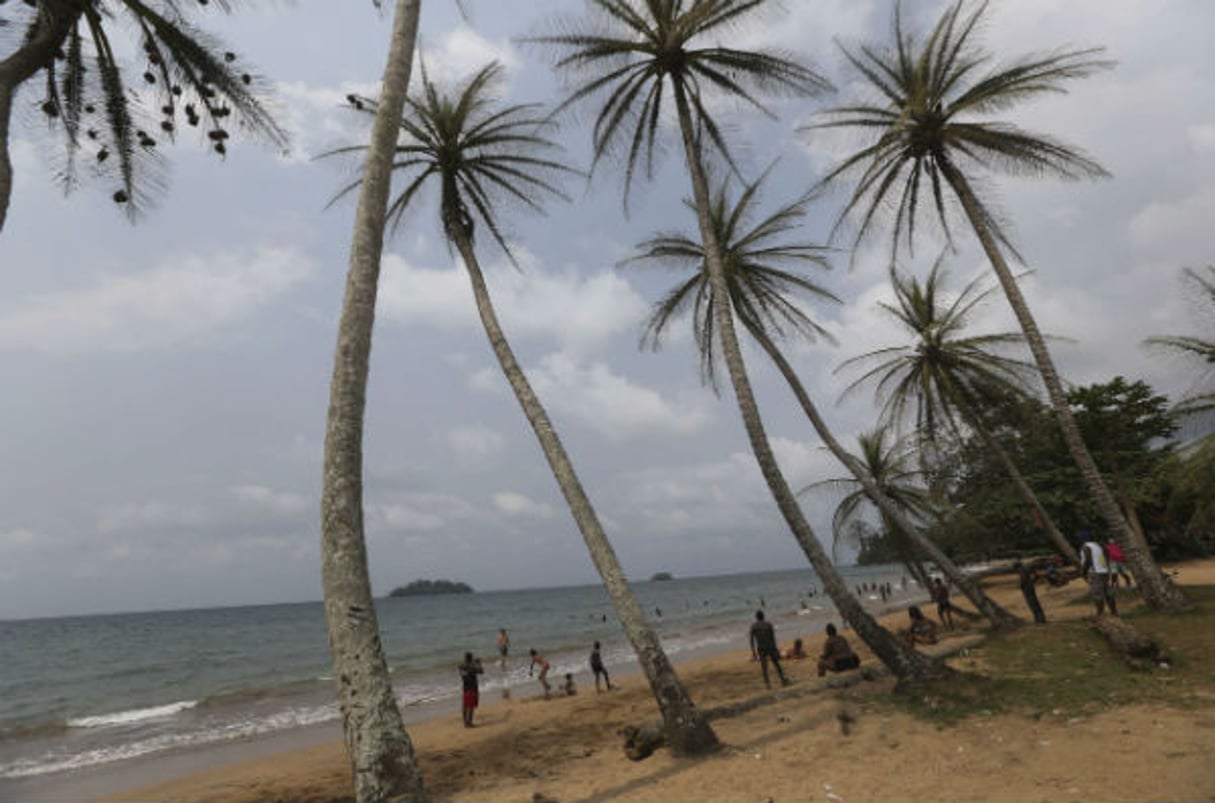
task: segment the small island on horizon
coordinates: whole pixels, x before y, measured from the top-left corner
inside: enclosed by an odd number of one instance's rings
[[[652,582],[659,581],[669,581],[675,579],[671,573],[665,571],[661,571],[653,574],[650,579]]]
[[[474,593],[474,589],[465,583],[451,581],[443,579],[438,580],[418,579],[404,586],[398,587],[392,590],[388,596],[393,597],[401,597]]]

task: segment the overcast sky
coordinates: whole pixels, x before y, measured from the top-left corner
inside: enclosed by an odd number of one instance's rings
[[[270,4],[208,23],[272,81],[293,145],[289,154],[238,140],[222,162],[188,135],[173,148],[170,192],[134,227],[109,202],[110,186],[91,181],[66,199],[54,183],[37,90],[23,93],[13,147],[16,186],[0,256],[0,618],[319,599],[318,501],[324,417],[354,204],[324,208],[350,167],[312,156],[365,138],[361,121],[340,106],[347,92],[375,93],[391,24],[367,2]],[[646,311],[675,275],[619,271],[615,264],[655,229],[691,229],[679,151],[671,148],[654,181],[640,186],[625,220],[614,166],[568,187],[573,203],[552,205],[547,218],[508,214],[510,235],[524,257],[521,273],[485,250],[492,293],[522,362],[557,425],[631,577],[666,569],[680,576],[805,565],[762,484],[728,389],[719,399],[701,385],[687,324],[657,354],[636,348]],[[1205,0],[1006,0],[994,3],[984,38],[997,55],[1104,44],[1118,67],[1012,113],[1011,120],[1079,145],[1111,171],[1112,179],[1086,184],[991,179],[1032,275],[1025,287],[1043,330],[1071,339],[1053,347],[1066,379],[1085,384],[1123,374],[1174,395],[1192,385],[1189,370],[1139,347],[1147,335],[1198,328],[1177,279],[1180,268],[1211,263],[1215,194],[1215,6]],[[366,436],[366,521],[376,593],[422,576],[460,579],[482,589],[594,582],[596,576],[553,480],[478,327],[466,278],[441,240],[432,206],[421,205],[387,246],[373,353]],[[782,13],[737,36],[804,55],[840,87],[835,98],[774,104],[778,122],[723,110],[752,176],[781,156],[764,208],[793,199],[819,178],[840,144],[795,133],[817,108],[858,97],[832,41],[885,40],[893,4],[884,0],[790,0]],[[440,79],[460,77],[494,57],[507,65],[510,101],[551,103],[560,91],[542,54],[517,39],[544,29],[553,12],[581,12],[577,0],[467,0],[467,21],[448,0],[426,0],[421,28],[427,68]],[[831,372],[845,357],[902,340],[874,308],[887,295],[884,250],[839,257],[823,282],[846,302],[812,309],[840,343],[790,347],[796,366],[846,443],[874,421],[867,396],[834,406],[842,381]],[[774,372],[749,351],[759,398],[783,468],[794,487],[843,473],[819,445]],[[948,263],[957,286],[986,267],[963,229],[960,253]],[[841,198],[835,195],[814,206],[803,234],[823,242]],[[558,133],[570,160],[585,166],[587,132],[574,118]],[[828,544],[829,502],[807,500],[807,511]],[[940,246],[926,239],[907,269],[923,275]],[[998,297],[983,326],[1011,329],[1011,318]],[[915,3],[919,24],[943,4]]]

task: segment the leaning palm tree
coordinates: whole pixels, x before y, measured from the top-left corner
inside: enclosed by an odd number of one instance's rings
[[[19,45],[0,61],[0,231],[4,226],[14,181],[8,145],[14,102],[23,86],[40,87],[43,94],[39,107],[50,126],[62,135],[65,157],[60,177],[66,190],[78,184],[81,160],[87,161],[89,173],[98,173],[113,183],[112,198],[133,219],[155,195],[161,159],[158,141],[173,139],[179,131],[192,126],[206,131],[206,143],[221,156],[227,152],[230,131],[240,127],[284,147],[287,138],[265,107],[260,91],[263,85],[220,41],[195,26],[191,19],[202,7],[173,0],[39,0],[0,13],[0,25],[11,28]],[[231,0],[217,0],[216,8],[230,12]],[[156,111],[155,117],[143,114],[143,109]]]
[[[929,539],[882,490],[864,466],[840,444],[776,342],[790,333],[809,339],[826,334],[792,299],[797,296],[838,301],[834,296],[797,270],[809,266],[827,267],[823,249],[815,245],[789,241],[786,237],[799,223],[806,201],[790,203],[757,223],[752,222],[761,179],[745,187],[736,203],[730,204],[727,180],[713,195],[709,214],[715,240],[720,247],[729,291],[726,305],[740,324],[772,360],[795,395],[813,428],[833,455],[842,462],[899,532],[921,553],[932,559],[951,580],[998,628],[1016,626],[1016,618],[996,604]],[[706,250],[701,242],[687,234],[665,233],[645,242],[630,263],[657,264],[690,270],[692,274],[657,304],[646,332],[656,347],[671,319],[690,307],[694,331],[701,354],[703,378],[715,385],[714,309],[717,300],[707,267]]]
[[[926,522],[937,517],[932,495],[923,482],[923,472],[915,463],[911,440],[892,438],[890,428],[880,427],[858,435],[859,461],[865,470],[865,476],[909,519],[916,522]],[[851,527],[873,511],[874,503],[865,483],[853,476],[826,479],[812,483],[798,492],[804,495],[828,490],[840,496],[832,517],[833,547],[837,549]],[[902,563],[923,589],[929,588],[929,578],[907,537],[886,512],[877,509],[886,537],[890,539]]]
[[[727,272],[711,221],[712,200],[704,162],[710,149],[733,165],[724,135],[708,109],[709,92],[737,99],[762,112],[772,114],[755,95],[758,90],[807,96],[829,88],[827,81],[813,71],[780,53],[738,50],[717,43],[737,24],[751,18],[768,3],[760,0],[587,0],[591,16],[570,23],[565,31],[532,40],[560,51],[556,66],[585,74],[563,106],[580,103],[606,92],[607,97],[596,115],[593,132],[595,164],[619,145],[626,154],[626,193],[641,159],[649,171],[661,127],[663,103],[669,89],[674,104],[714,298],[729,299]],[[898,678],[912,680],[945,674],[944,665],[906,647],[868,615],[851,595],[817,539],[777,463],[748,379],[729,304],[712,305],[713,322],[751,447],[780,512],[843,617]]]
[[[1147,603],[1154,608],[1186,609],[1190,602],[1137,543],[1076,427],[1059,374],[1036,322],[1020,290],[1002,248],[1017,256],[992,207],[975,191],[974,174],[987,170],[1075,179],[1106,175],[1096,161],[1054,139],[1024,131],[1009,123],[984,120],[984,116],[1048,92],[1061,92],[1067,80],[1084,77],[1108,66],[1096,49],[1057,51],[1045,56],[1032,56],[989,69],[990,56],[971,43],[988,3],[982,1],[970,13],[963,13],[964,0],[956,0],[922,43],[904,33],[898,5],[894,16],[894,50],[863,46],[856,52],[844,48],[845,57],[881,96],[877,101],[832,109],[813,128],[857,130],[868,137],[867,144],[831,170],[821,182],[826,186],[852,174],[859,177],[839,221],[858,219],[856,244],[871,232],[881,212],[893,209],[892,246],[912,245],[917,217],[928,206],[950,239],[947,209],[955,198],[982,246],[1026,338],[1070,452],[1111,534],[1122,546]]]
[[[429,799],[397,704],[380,638],[368,569],[363,515],[362,448],[370,350],[391,178],[399,122],[407,94],[420,12],[420,0],[398,0],[377,111],[363,168],[335,352],[325,437],[321,510],[321,554],[323,591],[331,657],[342,715],[342,725],[359,803],[400,799],[422,801]]]
[[[499,106],[492,95],[502,69],[496,62],[481,69],[454,94],[443,93],[424,75],[421,96],[409,98],[407,114],[399,121],[405,139],[397,148],[396,169],[409,177],[403,191],[394,199],[389,214],[399,218],[425,187],[438,184],[440,221],[448,243],[455,248],[468,274],[480,319],[499,364],[540,444],[660,708],[669,744],[677,755],[698,755],[718,748],[717,737],[684,688],[630,587],[594,508],[553,425],[514,354],[497,317],[475,248],[475,230],[477,226],[514,261],[499,224],[495,206],[500,198],[519,202],[539,212],[538,196],[562,195],[546,175],[569,170],[546,155],[557,146],[545,136],[546,120],[535,105]],[[358,99],[366,112],[375,113],[375,101]]]
[[[1053,547],[1074,564],[1079,564],[1077,553],[1058,528],[984,418],[984,410],[999,400],[1030,397],[1032,377],[1037,376],[1032,364],[1002,352],[1025,341],[1020,333],[965,334],[972,316],[996,288],[980,289],[981,278],[975,278],[949,303],[943,297],[944,272],[939,258],[922,284],[914,277],[901,275],[892,265],[890,275],[896,303],[881,302],[878,307],[914,339],[913,344],[885,347],[844,361],[836,371],[862,367],[865,372],[845,389],[842,397],[871,384],[879,401],[884,400],[881,416],[886,423],[901,424],[913,409],[917,433],[930,446],[945,434],[959,436],[965,426],[975,431],[989,451],[999,460],[1019,493],[1042,524]]]
[[[1200,372],[1199,380],[1202,384],[1190,395],[1180,400],[1176,408],[1177,412],[1185,414],[1207,412],[1215,408],[1215,341],[1198,335],[1162,335],[1147,338],[1144,342],[1148,346],[1161,348],[1180,355],[1194,363]],[[1215,265],[1208,265],[1204,274],[1194,269],[1184,268],[1182,278],[1188,290],[1192,290],[1192,297],[1208,305],[1211,312],[1215,312]]]

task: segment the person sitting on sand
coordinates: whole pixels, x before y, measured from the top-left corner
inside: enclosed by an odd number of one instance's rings
[[[837,672],[859,668],[860,659],[843,636],[838,635],[838,631],[833,623],[829,623],[826,627],[827,638],[824,644],[822,653],[818,660],[818,676],[823,677],[828,671]]]
[[[772,662],[780,679],[782,685],[790,685],[780,665],[780,652],[777,645],[774,627],[770,622],[765,621],[765,616],[763,610],[756,610],[755,615],[755,621],[751,626],[749,636],[753,660],[759,660],[766,687],[771,687],[768,670],[768,660]]]
[[[799,660],[807,658],[804,648],[803,640],[800,638],[795,639],[791,648],[785,652],[784,659]]]
[[[919,644],[937,644],[937,625],[925,616],[918,606],[913,605],[908,608],[910,627],[901,632],[910,647]]]
[[[573,696],[577,694],[577,690],[574,678],[572,673],[566,673],[564,677],[564,682],[560,688],[563,693],[568,696]]]
[[[479,702],[478,675],[483,673],[481,662],[471,652],[465,652],[464,661],[458,667],[462,682],[462,710],[464,727],[469,728],[473,727],[473,716]]]
[[[601,692],[600,681],[600,675],[602,675],[607,690],[612,690],[610,679],[602,658],[601,651],[601,646],[599,641],[595,641],[589,659],[590,667],[593,673],[597,693]]]
[[[538,665],[540,668],[537,678],[543,687],[545,699],[550,696],[551,687],[547,680],[547,675],[550,665],[546,658],[533,648],[529,650],[531,661],[529,667],[529,678]]]

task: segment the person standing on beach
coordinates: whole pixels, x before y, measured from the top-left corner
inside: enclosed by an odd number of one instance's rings
[[[545,699],[550,698],[550,685],[547,680],[547,676],[550,666],[546,658],[535,649],[533,647],[529,652],[531,658],[531,662],[529,666],[529,677],[531,677],[536,667],[540,667],[537,678],[543,687]]]
[[[933,599],[937,604],[938,617],[942,624],[952,631],[954,625],[952,615],[952,606],[950,599],[949,591],[942,578],[937,577],[934,582],[932,593]]]
[[[768,661],[771,660],[783,686],[790,684],[784,673],[780,663],[780,654],[777,645],[774,626],[766,620],[763,610],[756,610],[755,619],[750,628],[749,637],[753,660],[759,660],[766,688],[771,686],[768,670]]]
[[[484,672],[481,663],[471,652],[465,652],[464,661],[458,667],[462,683],[462,710],[464,727],[469,728],[473,727],[473,721],[474,713],[479,703],[479,691],[478,676]]]
[[[497,638],[497,646],[500,657],[500,669],[505,670],[507,666],[507,660],[510,640],[505,628],[500,628]]]
[[[1102,547],[1088,531],[1082,531],[1083,541],[1080,553],[1082,574],[1087,577],[1097,616],[1103,615],[1107,603],[1113,616],[1118,616],[1116,601],[1111,590],[1109,580],[1109,565]]]
[[[1018,573],[1020,589],[1036,623],[1043,624],[1047,621],[1040,603],[1037,597],[1035,585],[1037,577],[1034,569],[1017,560],[1013,565]]]
[[[607,690],[612,690],[609,676],[602,659],[601,652],[601,646],[599,641],[595,641],[589,659],[590,667],[593,673],[597,693],[601,692],[600,683],[600,675],[602,675]]]

